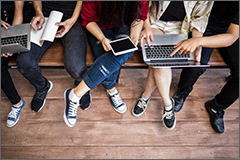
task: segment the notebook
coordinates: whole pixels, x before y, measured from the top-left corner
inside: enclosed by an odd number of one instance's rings
[[[6,53],[13,53],[29,51],[30,49],[30,23],[26,23],[24,24],[9,26],[7,30],[3,27],[1,27],[1,54]]]
[[[154,41],[151,41],[150,46],[147,45],[146,37],[144,40],[143,38],[142,51],[143,59],[145,63],[154,68],[167,67],[177,68],[180,67],[209,67],[209,65],[202,65],[198,62],[194,62],[194,58],[192,53],[188,55],[179,55],[178,52],[173,56],[172,57],[168,56],[174,51],[173,45],[174,46],[183,40],[188,39],[188,35],[186,34],[166,34],[162,35],[154,35]]]

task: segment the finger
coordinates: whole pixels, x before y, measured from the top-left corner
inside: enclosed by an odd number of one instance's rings
[[[146,36],[146,38],[148,46],[150,46],[151,42],[150,44],[150,36]]]
[[[178,52],[179,48],[176,48],[170,55],[171,58],[173,56]]]
[[[154,41],[153,34],[149,34],[151,35],[149,36],[151,41]]]
[[[186,50],[184,50],[182,54],[184,55],[187,54],[188,51]]]
[[[182,49],[180,49],[178,53],[180,56],[184,50]]]

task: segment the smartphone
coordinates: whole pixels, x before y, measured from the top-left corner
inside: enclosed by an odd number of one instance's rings
[[[125,37],[125,38],[118,39],[110,42],[110,46],[112,51],[115,56],[116,56],[127,53],[134,51],[138,49],[136,45],[134,45],[134,44],[130,38],[129,37]]]

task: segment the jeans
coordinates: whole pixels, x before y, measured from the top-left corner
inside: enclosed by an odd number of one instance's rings
[[[228,47],[220,48],[218,48],[224,60],[230,69],[231,71],[231,77],[232,77],[225,85],[219,94],[217,94],[213,100],[213,104],[215,107],[215,109],[220,111],[227,108],[228,107],[239,97],[239,47],[239,38],[234,44]],[[184,68],[181,73],[180,80],[178,84],[178,87],[182,93],[188,94],[192,91],[193,87],[193,86],[199,77],[206,71],[205,67],[201,68],[195,67],[197,68]],[[211,23],[212,24],[209,24],[204,35],[205,36],[209,36],[224,33],[226,33],[226,28],[220,31],[219,27],[217,31],[215,25],[215,24]],[[207,48],[203,47],[202,50],[201,59],[201,63],[203,64],[207,64],[210,58],[213,48]]]
[[[65,68],[72,78],[79,82],[82,80],[83,75],[87,70],[86,62],[87,44],[87,38],[86,29],[82,27],[80,21],[77,21],[68,32],[65,36],[61,38],[64,48],[64,64]],[[18,55],[17,62],[17,66],[20,73],[35,87],[37,91],[42,91],[46,89],[47,85],[47,79],[43,76],[40,68],[38,65],[38,63],[40,59],[44,53],[53,43],[54,42],[45,41],[41,48],[37,45],[33,43],[31,43],[31,50],[27,52],[24,52]],[[58,39],[54,39],[55,42]]]
[[[12,104],[17,104],[21,99],[14,85],[11,77],[8,71],[8,65],[9,59],[4,57],[1,57],[1,87],[3,91],[6,95]]]
[[[99,83],[102,82],[102,85],[107,89],[111,89],[116,86],[115,85],[117,76],[118,76],[120,67],[133,55],[133,52],[126,53],[121,55],[115,56],[112,51],[110,51],[106,52],[103,48],[101,43],[98,43],[98,39],[96,39],[93,35],[89,33],[88,36],[89,40],[94,56],[96,59],[90,68],[86,73],[83,78],[84,81],[89,88],[92,89],[96,88]],[[129,36],[130,35],[130,31],[129,27],[125,27],[123,28],[125,29],[121,28],[116,32],[118,33],[114,33],[112,29],[105,30],[101,31],[104,33],[105,37],[111,40],[119,39],[125,36]]]

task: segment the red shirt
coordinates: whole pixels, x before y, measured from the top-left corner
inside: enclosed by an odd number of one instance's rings
[[[92,22],[96,22],[99,26],[101,30],[109,29],[113,27],[109,26],[106,27],[100,24],[99,25],[100,19],[99,15],[101,15],[101,9],[100,11],[101,1],[83,1],[81,13],[82,19],[82,26],[86,27],[88,23]],[[148,11],[149,1],[139,1],[139,4],[142,15],[141,20],[145,21],[147,19],[147,15]]]

